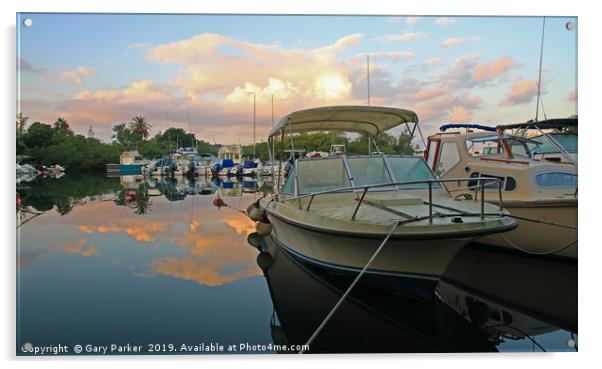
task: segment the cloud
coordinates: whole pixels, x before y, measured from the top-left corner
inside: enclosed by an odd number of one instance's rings
[[[462,106],[454,106],[451,111],[451,113],[449,119],[450,122],[468,122],[472,119],[472,115],[470,111],[464,107]]]
[[[407,33],[395,34],[387,34],[378,36],[375,38],[376,40],[394,42],[407,42],[416,40],[425,37],[425,34],[420,32],[405,32]]]
[[[64,71],[59,75],[62,80],[68,81],[74,84],[78,85],[82,84],[85,80],[91,76],[95,68],[82,66],[78,66],[72,70]]]
[[[513,84],[510,90],[506,94],[502,101],[500,101],[499,106],[508,106],[525,104],[530,103],[537,94],[537,81],[525,80],[519,77]]]
[[[435,24],[443,26],[453,25],[453,24],[457,23],[457,20],[453,18],[442,17],[435,19]]]
[[[512,58],[508,56],[505,56],[487,63],[480,63],[476,65],[473,71],[472,79],[478,81],[490,80],[499,76],[503,74],[516,66],[516,64]]]
[[[470,39],[471,41],[475,43],[480,42],[481,38],[480,36],[472,36]]]
[[[167,229],[167,223],[160,221],[151,221],[131,219],[126,219],[118,225],[114,223],[109,223],[105,225],[89,226],[91,225],[79,225],[78,228],[82,233],[89,234],[96,232],[100,234],[116,234],[123,233],[138,241],[147,243],[155,241],[156,236]]]
[[[492,85],[497,81],[507,78],[507,73],[518,65],[511,57],[504,57],[486,62],[480,62],[480,55],[471,55],[457,58],[451,68],[440,75],[439,80],[445,81],[448,86],[454,88],[461,88],[484,87]]]
[[[570,93],[569,94],[567,98],[568,101],[577,101],[578,99],[578,94],[577,90],[575,90]]]
[[[22,57],[18,57],[17,62],[18,70],[21,72],[26,72],[30,73],[39,74],[45,73],[46,69],[44,68],[35,66],[27,61],[23,58]]]
[[[370,57],[391,59],[393,61],[398,61],[401,59],[411,59],[415,57],[415,53],[411,51],[407,50],[402,50],[398,51],[380,52],[370,53]]]
[[[410,27],[416,24],[422,17],[416,16],[409,16],[407,17],[406,18],[406,22]]]
[[[442,42],[441,46],[444,48],[454,47],[462,45],[464,42],[462,39],[454,37],[450,37],[452,38],[448,38]]]
[[[88,245],[87,240],[82,238],[75,243],[64,247],[64,252],[75,254],[79,254],[86,257],[93,256],[99,256],[99,253],[95,245]]]

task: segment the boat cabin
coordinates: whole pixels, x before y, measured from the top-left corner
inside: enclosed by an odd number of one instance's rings
[[[575,167],[570,164],[562,164],[536,160],[532,151],[540,147],[540,143],[534,140],[504,133],[486,132],[471,132],[467,133],[453,132],[441,132],[429,137],[424,157],[429,167],[441,179],[472,177],[485,177],[498,178],[505,197],[510,199],[530,193],[534,195],[546,192],[564,193],[574,191],[577,185],[577,175]],[[445,186],[452,190],[466,188],[466,183],[449,182]],[[497,183],[489,182],[486,186],[489,191],[497,191]],[[469,188],[476,186],[476,181],[468,184]]]

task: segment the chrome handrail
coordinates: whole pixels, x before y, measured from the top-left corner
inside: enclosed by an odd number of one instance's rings
[[[306,197],[310,199],[304,211],[309,211],[315,197],[320,195],[342,193],[358,190],[362,190],[362,194],[358,200],[358,203],[354,209],[351,220],[355,220],[357,214],[365,196],[369,189],[376,188],[407,185],[418,184],[428,184],[428,189],[429,223],[433,223],[433,196],[432,191],[434,183],[441,184],[451,182],[464,182],[477,181],[478,185],[474,187],[478,194],[479,188],[481,193],[480,206],[480,216],[483,221],[485,217],[485,182],[496,182],[498,191],[499,201],[499,212],[503,213],[502,188],[500,178],[484,177],[473,177],[469,178],[461,178],[439,179],[412,181],[407,181],[391,183],[386,183],[357,186],[352,186],[322,191],[316,192],[309,194],[298,195],[284,199],[278,199],[279,202],[285,202],[295,200],[299,200],[299,208],[301,208],[300,200]]]

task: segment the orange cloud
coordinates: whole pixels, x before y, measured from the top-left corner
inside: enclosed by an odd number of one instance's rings
[[[203,285],[212,286],[218,286],[227,283],[261,274],[259,268],[255,265],[248,266],[242,270],[232,273],[225,273],[220,269],[224,265],[218,265],[196,258],[187,258],[179,259],[172,257],[156,261],[152,265],[152,270],[164,276],[170,276],[182,279],[193,281]]]
[[[113,233],[113,234],[124,233],[136,240],[142,242],[153,242],[155,239],[155,235],[164,231],[167,227],[167,223],[156,221],[157,222],[148,221],[144,219],[124,219],[121,223],[122,225],[113,224],[92,226],[90,225],[81,225],[77,228],[82,232],[88,234],[95,232],[102,234]]]
[[[452,122],[467,122],[471,120],[472,116],[471,112],[469,110],[462,106],[456,106],[452,108],[450,118],[449,116],[449,121]]]
[[[537,93],[537,82],[535,81],[525,80],[521,78],[515,81],[511,88],[506,94],[503,100],[498,104],[501,106],[508,106],[512,105],[525,104],[531,102],[534,97]]]
[[[472,77],[474,80],[479,81],[489,80],[497,77],[511,69],[516,66],[516,65],[511,57],[506,56],[492,61],[489,63],[481,63],[477,64],[473,70]]]
[[[72,70],[64,71],[59,75],[62,80],[68,81],[77,85],[82,84],[87,78],[91,76],[95,68],[82,66],[78,66]]]
[[[459,38],[451,37],[442,42],[441,46],[444,48],[454,47],[462,45],[464,42],[463,40]]]
[[[569,92],[568,98],[567,96],[568,101],[577,101],[578,99],[578,94],[577,90],[575,90],[570,93]]]
[[[63,250],[68,253],[74,253],[79,254],[86,257],[93,256],[98,256],[99,254],[96,245],[88,245],[86,239],[81,238],[77,243],[71,245],[65,246]]]

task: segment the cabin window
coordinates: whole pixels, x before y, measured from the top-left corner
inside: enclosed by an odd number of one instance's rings
[[[511,177],[506,177],[506,182],[504,188],[505,191],[510,192],[515,190],[517,186],[517,184],[515,178]]]
[[[434,164],[436,152],[440,141],[431,140],[429,141],[428,150],[428,154],[427,161],[428,165],[430,168],[434,168]]]
[[[469,176],[472,178],[480,178],[478,177],[487,178],[496,178],[501,180],[501,184],[502,188],[506,191],[511,191],[506,189],[505,185],[506,181],[506,177],[479,173],[480,172],[474,172]],[[485,181],[485,189],[493,189],[498,190],[498,182],[494,181]],[[479,180],[472,180],[468,182],[468,187],[475,187],[479,185]],[[514,181],[514,185],[516,188],[516,181]]]
[[[550,172],[546,173],[541,173],[535,176],[535,181],[539,187],[546,188],[573,188],[577,186],[577,175],[572,174],[568,173],[556,172]]]
[[[439,162],[437,166],[436,174],[439,176],[443,176],[458,163],[459,163],[460,159],[458,150],[456,144],[452,142],[447,142],[442,145],[441,149]]]

